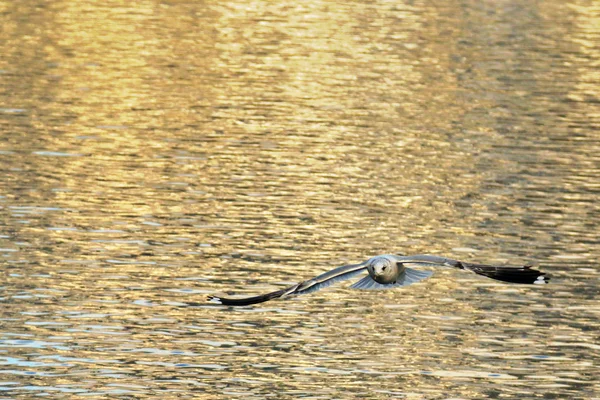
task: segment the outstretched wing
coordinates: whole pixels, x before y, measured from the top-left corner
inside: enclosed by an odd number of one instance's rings
[[[405,264],[412,264],[426,266],[444,266],[471,271],[477,274],[501,281],[522,284],[547,284],[550,278],[544,273],[532,268],[531,266],[497,266],[482,264],[469,263],[447,258],[428,255],[400,256],[393,255],[396,261]]]
[[[227,298],[216,296],[209,296],[208,299],[212,303],[235,306],[242,306],[261,303],[272,299],[310,293],[332,285],[333,283],[349,279],[365,271],[367,263],[366,261],[359,264],[346,265],[339,267],[308,280],[276,291],[261,295],[244,298]]]

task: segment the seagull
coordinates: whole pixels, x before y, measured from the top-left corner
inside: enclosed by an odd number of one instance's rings
[[[403,286],[407,286],[425,279],[433,275],[433,271],[412,269],[408,266],[421,266],[450,267],[472,272],[495,280],[520,284],[547,284],[549,280],[545,273],[539,271],[529,266],[497,266],[464,262],[448,258],[429,255],[419,255],[407,256],[388,254],[373,257],[361,263],[341,266],[319,275],[313,278],[276,291],[256,296],[243,298],[228,298],[216,296],[208,296],[208,302],[229,306],[245,306],[265,302],[273,299],[290,297],[314,292],[327,287],[334,283],[352,278],[365,272],[369,273],[350,287],[354,289],[367,290],[383,290]]]

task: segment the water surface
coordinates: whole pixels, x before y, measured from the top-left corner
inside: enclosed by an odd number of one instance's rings
[[[0,175],[0,398],[23,398],[390,399],[596,398],[600,394],[599,341],[600,113],[600,9],[595,1],[453,1],[441,3],[414,1],[360,3],[259,1],[190,2],[162,1],[84,3],[28,1],[0,2]],[[336,266],[389,252],[438,254],[476,262],[508,264],[534,263],[553,276],[547,287],[507,285],[457,271],[439,271],[425,282],[387,292],[352,291],[342,284],[306,297],[236,309],[205,304],[207,293],[255,294],[303,280]]]

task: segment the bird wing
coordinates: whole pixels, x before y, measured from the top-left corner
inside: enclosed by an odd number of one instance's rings
[[[535,269],[528,265],[522,266],[497,266],[482,264],[468,263],[448,258],[429,255],[423,255],[403,256],[393,255],[394,259],[398,262],[405,264],[410,264],[424,266],[445,266],[470,271],[483,276],[493,279],[506,282],[524,284],[548,284],[549,278],[546,274]]]
[[[296,295],[311,293],[331,285],[336,282],[349,279],[365,271],[367,265],[367,261],[361,263],[342,266],[321,274],[316,277],[287,287],[276,291],[261,295],[244,298],[228,298],[216,296],[209,296],[208,299],[212,303],[235,306],[241,306],[261,303],[272,299]]]

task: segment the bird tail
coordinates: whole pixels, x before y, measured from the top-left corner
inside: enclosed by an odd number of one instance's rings
[[[459,268],[472,271],[477,274],[501,281],[522,284],[547,284],[550,278],[544,273],[532,268],[532,266],[492,266],[483,264],[461,263]]]

